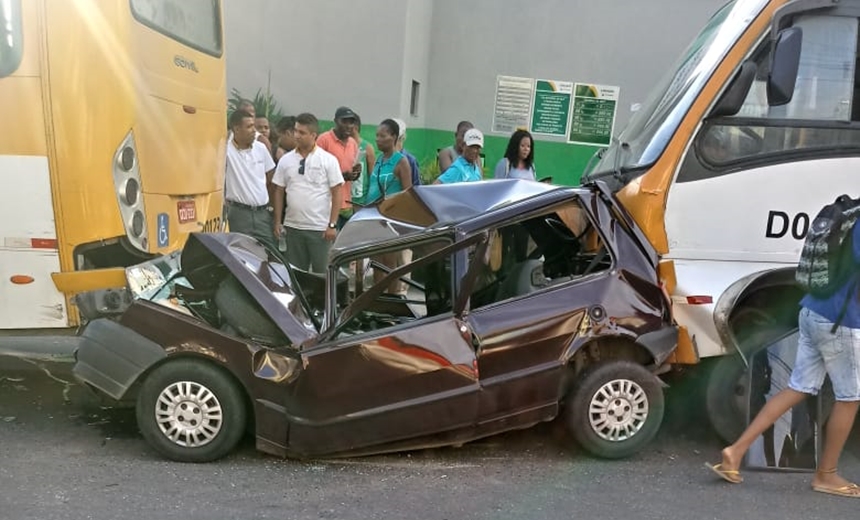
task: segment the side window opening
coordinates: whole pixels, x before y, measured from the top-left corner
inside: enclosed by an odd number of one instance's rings
[[[429,263],[408,269],[404,275],[394,278],[388,276],[394,269],[404,266],[413,266],[419,261],[449,245],[449,240],[439,239],[384,253],[378,253],[351,260],[338,267],[338,277],[344,281],[337,284],[337,306],[335,313],[337,317],[360,296],[380,284],[387,285],[380,294],[361,308],[345,325],[338,336],[342,337],[374,331],[452,312],[454,299],[452,267],[454,259],[453,255],[443,256]]]
[[[547,288],[577,280],[589,275],[612,268],[612,258],[605,243],[578,202],[566,204],[546,213],[502,227],[494,231],[491,241],[489,258],[471,293],[471,308],[475,309],[513,298],[521,297]]]
[[[696,143],[696,152],[705,164],[718,167],[761,156],[814,152],[823,153],[837,149],[860,148],[860,125],[852,124],[860,122],[860,76],[858,51],[858,19],[853,17],[811,14],[798,17],[793,24],[803,29],[803,43],[796,87],[792,101],[783,106],[769,107],[767,102],[766,87],[771,55],[771,42],[766,39],[751,57],[757,67],[756,78],[739,113],[734,116],[718,118],[704,125]]]
[[[0,3],[0,77],[5,77],[15,72],[20,65],[23,53],[23,41],[21,11],[21,0],[5,0]]]

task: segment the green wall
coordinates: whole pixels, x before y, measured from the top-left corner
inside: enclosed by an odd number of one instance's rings
[[[598,148],[557,142],[537,140],[535,144],[535,166],[539,178],[552,177],[555,184],[570,185],[577,185],[586,165]],[[452,145],[454,138],[453,131],[416,128],[408,128],[405,148],[416,157],[421,166],[423,179],[438,173],[434,168],[437,150]],[[485,178],[491,178],[494,167],[504,154],[509,138],[485,134],[485,145],[484,149],[485,161]],[[362,137],[375,146],[375,138],[376,126],[365,124],[362,128]],[[321,122],[321,132],[331,127],[332,121]]]

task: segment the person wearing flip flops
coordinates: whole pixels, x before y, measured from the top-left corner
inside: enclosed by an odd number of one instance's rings
[[[707,467],[727,482],[738,484],[743,482],[739,469],[743,458],[753,442],[787,411],[811,395],[817,395],[826,375],[830,377],[836,400],[826,427],[823,450],[811,484],[814,491],[843,497],[860,498],[860,486],[845,479],[837,471],[838,461],[853,424],[860,402],[860,302],[857,297],[860,283],[860,226],[855,220],[850,232],[844,232],[844,246],[853,252],[853,265],[849,259],[848,275],[829,296],[813,296],[809,290],[810,284],[806,284],[807,293],[801,301],[799,320],[799,335],[797,356],[788,387],[769,400],[735,443],[723,449],[721,462],[714,465],[706,462]],[[797,270],[810,269],[809,264],[804,266],[804,250]],[[810,236],[816,228],[817,216],[811,227]]]

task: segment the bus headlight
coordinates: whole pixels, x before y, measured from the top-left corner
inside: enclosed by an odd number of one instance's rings
[[[122,202],[128,206],[133,206],[137,204],[139,193],[139,184],[137,180],[133,178],[130,178],[126,180],[121,196],[122,198]]]
[[[144,252],[148,252],[148,228],[142,193],[142,186],[139,165],[137,158],[136,147],[133,133],[129,132],[117,148],[113,163],[113,177],[119,209],[128,241],[132,246]]]
[[[145,218],[142,211],[138,210],[133,214],[132,221],[131,232],[134,237],[140,237],[144,231],[145,223]]]
[[[119,164],[122,169],[127,172],[131,171],[135,164],[135,153],[134,149],[130,146],[126,146],[121,150],[119,158]]]

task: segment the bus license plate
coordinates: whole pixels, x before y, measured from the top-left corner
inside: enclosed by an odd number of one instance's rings
[[[177,201],[178,213],[178,222],[182,224],[190,222],[194,222],[197,220],[196,211],[196,205],[194,200]]]

